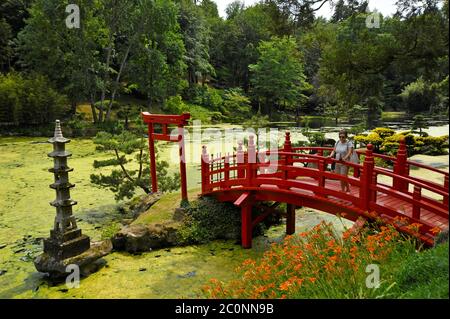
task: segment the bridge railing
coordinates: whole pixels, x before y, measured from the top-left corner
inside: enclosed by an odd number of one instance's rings
[[[360,155],[364,154],[365,158],[363,163],[357,164],[345,161],[345,165],[353,168],[354,173],[353,177],[338,175],[327,170],[329,164],[341,162],[323,155],[332,152],[332,148],[320,147],[311,147],[291,148],[290,143],[290,134],[286,133],[285,147],[281,150],[273,151],[256,152],[253,138],[249,138],[248,152],[244,152],[242,143],[239,144],[236,154],[214,157],[207,154],[206,146],[203,148],[202,165],[202,193],[207,193],[217,189],[226,189],[239,186],[256,187],[264,183],[271,183],[275,186],[286,187],[306,186],[303,181],[295,180],[302,177],[309,177],[317,180],[318,189],[314,188],[314,192],[321,196],[333,196],[350,201],[359,207],[368,211],[376,204],[376,192],[382,192],[392,194],[397,197],[401,194],[406,201],[417,205],[417,202],[410,202],[419,196],[425,207],[438,203],[435,199],[424,195],[423,190],[431,193],[436,197],[441,197],[442,202],[436,206],[442,211],[445,205],[448,211],[448,172],[443,171],[426,165],[407,160],[405,142],[401,141],[397,157],[373,153],[372,145],[363,151],[357,151]],[[337,180],[344,181],[359,189],[359,198],[341,192],[337,193],[325,189],[325,180]],[[445,178],[443,185],[416,177],[410,176],[408,166],[415,166],[441,175]],[[375,166],[375,158],[391,161],[394,165],[392,170]],[[380,182],[377,176],[385,176],[385,179],[392,179],[392,183]],[[303,167],[297,165],[301,163]]]

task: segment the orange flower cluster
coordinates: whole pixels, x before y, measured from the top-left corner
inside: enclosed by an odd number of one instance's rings
[[[369,230],[365,229],[356,234],[350,230],[345,231],[342,236],[338,235],[330,224],[323,222],[310,231],[294,236],[289,236],[280,244],[273,244],[270,250],[265,253],[261,260],[246,260],[237,270],[239,279],[225,284],[216,280],[211,281],[211,285],[203,287],[203,293],[210,298],[248,298],[252,299],[269,298],[334,298],[339,295],[343,297],[360,294],[361,289],[365,289],[366,268],[368,264],[381,263],[387,259],[401,240],[401,236],[393,226],[383,226],[376,230]]]

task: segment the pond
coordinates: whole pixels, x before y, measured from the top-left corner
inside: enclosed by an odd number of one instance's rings
[[[105,257],[107,265],[98,272],[83,280],[79,289],[67,289],[65,285],[50,286],[35,269],[32,261],[42,250],[41,239],[48,236],[56,212],[48,203],[54,199],[54,191],[49,188],[53,178],[47,170],[53,163],[47,156],[51,149],[50,145],[45,143],[48,137],[36,138],[17,138],[7,137],[0,140],[0,298],[194,298],[202,295],[199,288],[213,278],[228,280],[236,276],[234,269],[247,258],[257,258],[269,247],[270,243],[282,240],[284,233],[284,225],[271,228],[266,235],[254,239],[254,250],[243,250],[235,242],[219,241],[204,245],[174,248],[143,253],[138,256],[115,252]],[[99,240],[112,221],[123,218],[114,199],[113,193],[105,189],[101,189],[90,183],[90,176],[94,171],[92,166],[93,160],[106,159],[107,155],[97,153],[91,139],[75,139],[66,147],[74,154],[68,164],[75,169],[70,180],[77,185],[71,195],[79,204],[73,208],[80,228],[93,240]],[[303,231],[323,220],[330,221],[340,230],[351,224],[333,216],[310,209],[300,209],[297,215],[296,225],[297,231]],[[210,139],[207,144],[210,150],[217,152],[232,152],[236,144],[226,143],[224,138]],[[188,185],[190,189],[199,187],[200,175],[198,164],[193,161],[188,164]],[[178,170],[177,151],[176,146],[161,145],[161,158],[167,160],[176,159],[171,167],[174,172]],[[420,161],[448,169],[448,158],[421,157]],[[427,129],[433,135],[448,135],[448,125]],[[187,139],[187,152],[193,152],[200,147],[199,140]],[[293,129],[293,141],[304,138],[299,130]],[[330,130],[326,135],[334,139],[336,133]],[[282,143],[284,137],[280,134],[278,143]],[[217,128],[231,128],[227,124]],[[414,174],[423,174],[419,169]]]

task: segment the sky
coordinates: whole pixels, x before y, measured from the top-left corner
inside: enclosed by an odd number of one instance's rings
[[[369,7],[372,12],[375,8],[379,12],[380,12],[385,16],[394,14],[396,10],[395,4],[396,0],[369,0]],[[235,0],[213,0],[218,4],[219,12],[222,17],[226,17],[225,10],[228,4]],[[326,18],[330,18],[332,14],[332,9],[327,2],[317,13],[318,16],[322,16]],[[247,6],[260,1],[258,0],[243,0]]]

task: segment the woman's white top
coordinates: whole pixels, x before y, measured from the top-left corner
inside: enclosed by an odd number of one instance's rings
[[[350,150],[350,149],[354,147],[353,143],[350,141],[343,143],[340,141],[338,141],[335,146],[336,159],[339,160],[343,159],[348,153]]]

